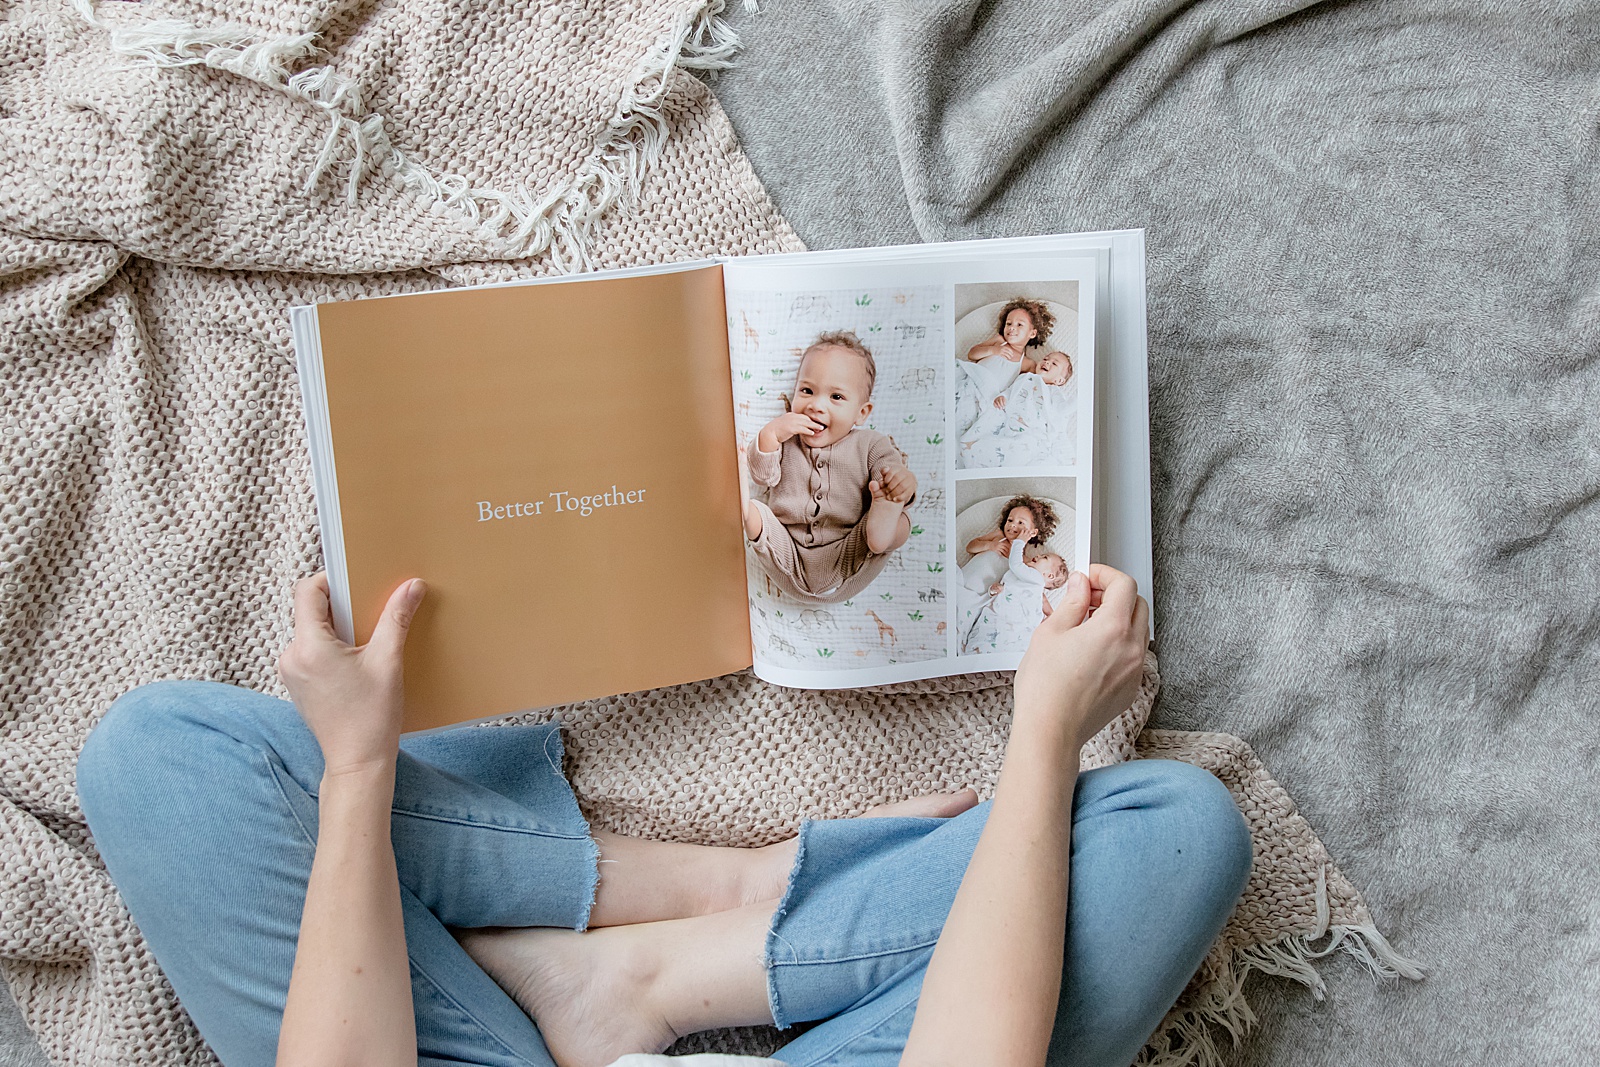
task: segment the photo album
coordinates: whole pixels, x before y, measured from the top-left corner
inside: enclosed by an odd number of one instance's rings
[[[292,322],[335,627],[345,641],[367,641],[390,592],[405,578],[424,577],[430,592],[407,640],[405,728],[415,730],[718,676],[748,667],[773,684],[810,688],[857,687],[1017,666],[1034,628],[1056,608],[1068,574],[1110,554],[1148,588],[1149,495],[1142,232],[1128,231],[725,259],[296,307]]]

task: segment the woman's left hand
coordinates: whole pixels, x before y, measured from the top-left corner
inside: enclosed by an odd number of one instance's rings
[[[327,775],[395,761],[403,710],[402,656],[408,629],[427,588],[419,578],[402,583],[389,598],[372,638],[365,646],[352,646],[340,640],[333,630],[327,575],[323,572],[295,584],[295,636],[279,657],[278,670],[298,710],[322,748]]]

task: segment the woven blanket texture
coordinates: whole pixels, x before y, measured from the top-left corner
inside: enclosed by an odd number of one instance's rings
[[[686,0],[358,5],[327,2],[68,3],[21,0],[0,25],[0,355],[5,403],[0,426],[0,963],[27,1022],[57,1065],[212,1063],[100,866],[73,793],[73,762],[89,730],[119,692],[158,678],[208,678],[281,694],[272,663],[289,633],[291,582],[319,567],[319,548],[286,309],[301,304],[599,267],[801,248],[756,181],[709,89],[689,72],[725,65],[733,42],[711,8]],[[777,689],[739,676],[565,708],[572,780],[596,826],[683,840],[752,845],[792,832],[803,816],[849,815],[874,802],[965,785],[993,786],[1010,712],[1006,677],[990,675],[833,695]],[[1139,703],[1090,746],[1091,763],[1162,754],[1207,765],[1232,788],[1256,835],[1257,867],[1237,916],[1147,1055],[1160,1062],[1215,1056],[1203,1022],[1248,1020],[1238,985],[1253,967],[1317,982],[1304,960],[1324,934],[1387,973],[1392,962],[1362,900],[1242,741],[1219,735],[1140,733],[1157,689],[1153,667]],[[701,1047],[760,1049],[770,1033],[697,1038]]]

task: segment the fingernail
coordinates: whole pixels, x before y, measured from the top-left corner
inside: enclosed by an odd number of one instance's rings
[[[408,600],[415,602],[421,599],[427,590],[426,584],[421,578],[411,580],[407,593]]]

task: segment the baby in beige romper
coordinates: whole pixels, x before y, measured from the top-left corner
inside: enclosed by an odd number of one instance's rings
[[[746,455],[751,480],[767,488],[766,501],[747,499],[744,506],[745,533],[775,584],[798,599],[827,602],[845,600],[866,587],[882,570],[890,554],[908,540],[912,523],[905,513],[918,485],[899,450],[887,436],[859,426],[869,417],[876,370],[871,353],[853,333],[842,331],[823,334],[803,353],[789,410],[766,424],[750,444]]]

